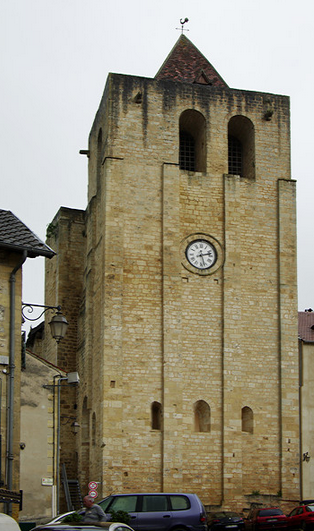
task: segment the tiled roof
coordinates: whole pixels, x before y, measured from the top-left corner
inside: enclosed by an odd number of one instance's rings
[[[303,341],[308,342],[314,342],[314,311],[310,309],[309,310],[302,312],[298,312],[298,330],[299,336]]]
[[[40,239],[21,221],[15,216],[12,212],[0,209],[0,248],[9,249],[18,252],[28,251],[27,252],[28,257],[46,256],[50,258],[56,254],[53,250],[49,247]]]
[[[178,40],[154,78],[158,80],[166,79],[180,82],[229,87],[228,86],[211,64],[186,36],[182,34]]]

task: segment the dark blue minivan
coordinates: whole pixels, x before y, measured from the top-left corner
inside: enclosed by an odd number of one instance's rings
[[[137,494],[119,494],[111,495],[98,503],[109,517],[110,511],[124,511],[130,514],[130,518],[129,525],[136,531],[207,531],[207,521],[205,508],[196,494],[176,493],[141,493]]]

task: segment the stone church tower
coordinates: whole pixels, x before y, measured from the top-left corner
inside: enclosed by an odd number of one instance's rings
[[[193,491],[208,505],[243,508],[253,491],[297,500],[299,496],[299,436],[295,184],[290,175],[290,126],[288,97],[229,88],[210,63],[186,37],[182,34],[154,79],[110,73],[90,134],[88,204],[86,213],[61,208],[51,226],[56,229],[48,243],[59,253],[47,266],[47,295],[55,293],[66,315],[72,312],[69,329],[78,323],[78,337],[62,347],[74,364],[68,370],[77,370],[82,378],[75,407],[81,428],[76,438],[79,478],[84,492],[90,479],[99,482],[99,496],[114,492]]]

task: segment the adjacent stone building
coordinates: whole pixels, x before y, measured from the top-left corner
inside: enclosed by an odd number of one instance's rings
[[[58,383],[61,378],[65,378],[65,374],[52,364],[36,355],[28,348],[25,352],[22,361],[20,407],[20,488],[23,492],[23,500],[22,509],[19,514],[19,522],[32,521],[37,523],[50,520],[52,516],[56,514],[55,502],[56,498],[57,448],[57,440],[58,420],[57,416],[58,398]],[[62,421],[69,427],[72,420],[63,418]],[[71,441],[71,433],[69,428],[68,436]],[[39,334],[38,326],[35,334]]]
[[[300,484],[296,255],[295,183],[290,175],[290,120],[289,97],[230,88],[209,62],[186,37],[182,34],[154,79],[110,73],[91,131],[87,153],[89,160],[88,205],[85,212],[61,208],[52,223],[48,243],[59,252],[47,265],[46,303],[61,305],[69,321],[69,335],[58,349],[57,358],[49,360],[66,370],[78,370],[82,384],[66,405],[70,411],[76,411],[81,428],[73,448],[62,442],[61,459],[77,473],[84,493],[90,480],[98,482],[100,497],[112,492],[153,491],[195,491],[206,505],[243,509],[253,491],[298,501]]]
[[[26,259],[41,256],[51,258],[55,253],[30,230],[26,225],[11,212],[6,210],[0,210],[0,487],[12,491],[20,491],[20,411],[22,340],[21,342],[22,308],[22,268]],[[17,504],[12,504],[11,511],[17,517],[19,508]],[[6,512],[9,506],[1,506],[2,512]]]

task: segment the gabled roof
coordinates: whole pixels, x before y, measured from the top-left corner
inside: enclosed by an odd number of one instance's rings
[[[298,332],[299,338],[305,342],[314,342],[314,312],[311,308],[303,312],[298,312]]]
[[[37,338],[41,340],[43,339],[44,330],[45,326],[45,321],[41,321],[37,326],[33,328],[31,327],[28,334],[26,342],[26,349],[32,348],[34,345],[34,343]]]
[[[164,79],[187,83],[229,87],[211,64],[186,36],[182,34],[176,43],[168,56],[154,78],[160,81]]]
[[[56,253],[39,238],[21,221],[15,216],[12,212],[0,209],[0,248],[20,252],[26,251],[28,257],[44,256],[50,258],[52,258]]]
[[[30,355],[31,357],[37,361],[38,361],[49,368],[50,368],[56,371],[60,374],[65,375],[67,374],[65,370],[55,365],[44,358],[33,352],[28,348],[26,348],[26,354]],[[45,324],[44,322],[40,324]]]

